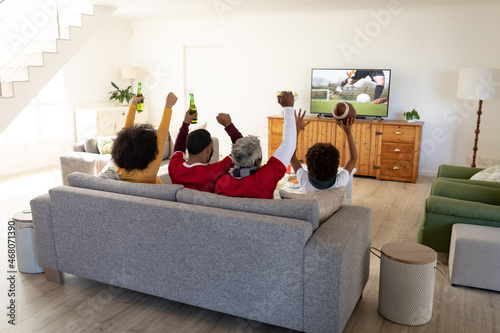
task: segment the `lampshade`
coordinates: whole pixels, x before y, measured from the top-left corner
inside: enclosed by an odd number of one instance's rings
[[[459,80],[457,92],[457,98],[479,100],[500,100],[500,69],[469,68],[463,68],[465,69],[460,69]]]
[[[141,67],[137,66],[122,66],[121,71],[121,78],[124,79],[138,79],[142,78],[142,74]]]

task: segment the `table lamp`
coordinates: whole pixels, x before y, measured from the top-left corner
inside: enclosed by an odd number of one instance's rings
[[[479,100],[479,107],[477,113],[477,126],[475,132],[475,137],[473,149],[473,154],[471,167],[475,167],[476,153],[478,149],[477,145],[480,125],[480,117],[482,113],[482,106],[483,100],[500,100],[500,69],[470,68],[464,68],[460,70],[457,94],[457,98],[473,100]]]
[[[141,67],[137,66],[122,66],[121,69],[121,73],[120,77],[123,79],[127,79],[130,80],[130,84],[132,87],[131,91],[135,90],[133,88],[133,84],[135,79],[140,79],[142,78],[142,74]]]

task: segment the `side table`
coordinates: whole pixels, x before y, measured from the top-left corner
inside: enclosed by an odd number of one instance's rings
[[[389,320],[402,325],[423,325],[430,321],[432,314],[437,254],[433,249],[417,243],[403,242],[396,242],[382,245],[381,255],[378,310],[381,315]]]
[[[39,266],[36,256],[34,235],[33,230],[33,222],[31,210],[24,210],[13,215],[12,220],[11,221],[15,222],[15,237],[17,257],[17,264],[19,272],[28,273],[40,273],[45,272],[43,268]]]

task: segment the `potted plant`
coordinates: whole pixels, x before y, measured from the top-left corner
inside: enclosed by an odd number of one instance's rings
[[[414,122],[416,118],[418,121],[420,118],[419,114],[418,113],[414,108],[412,111],[404,112],[403,114],[407,121],[410,122]]]
[[[110,96],[109,100],[118,100],[120,104],[121,103],[124,103],[125,100],[127,104],[128,104],[135,94],[131,91],[132,87],[133,86],[129,86],[125,89],[120,89],[115,83],[111,82],[111,85],[117,89],[108,93],[112,95]]]

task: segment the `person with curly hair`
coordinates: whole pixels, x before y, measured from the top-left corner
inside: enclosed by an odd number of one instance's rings
[[[163,115],[157,130],[151,124],[142,124],[134,125],[137,103],[145,98],[135,96],[130,105],[124,127],[117,135],[112,147],[111,154],[112,159],[109,165],[105,167],[99,176],[103,178],[108,178],[139,183],[154,183],[161,184],[161,181],[157,175],[161,163],[166,142],[172,114],[172,108],[178,99],[171,91],[166,98],[166,103],[164,109]]]
[[[295,150],[296,142],[296,127],[294,123],[294,97],[292,92],[282,91],[278,98],[278,102],[284,109],[284,121],[283,138],[281,144],[265,165],[261,167],[262,153],[259,138],[250,135],[242,138],[232,144],[231,156],[235,166],[229,173],[219,178],[215,187],[215,193],[230,196],[273,199],[275,190],[279,180],[285,175],[286,169]]]
[[[308,171],[304,170],[295,153],[291,160],[291,164],[297,176],[297,179],[305,194],[312,193],[327,189],[341,187],[347,185],[350,176],[358,159],[358,155],[351,129],[355,118],[351,118],[346,124],[337,120],[337,124],[345,131],[349,149],[349,159],[344,166],[342,170],[338,173],[340,154],[337,148],[333,144],[324,142],[316,143],[309,148],[306,154],[306,163]],[[307,124],[301,120],[297,122],[297,133],[304,129]]]
[[[209,132],[204,129],[198,129],[189,133],[189,126],[197,113],[190,114],[188,110],[176,139],[174,147],[174,152],[168,166],[169,175],[173,184],[180,184],[187,188],[208,192],[214,192],[217,179],[228,172],[233,165],[233,162],[230,156],[226,156],[222,161],[214,163],[209,163],[213,153],[213,141]],[[219,113],[216,118],[219,124],[221,124],[234,143],[243,136],[240,133],[232,122],[230,115],[225,113]],[[189,154],[187,158],[185,154],[186,148]]]

